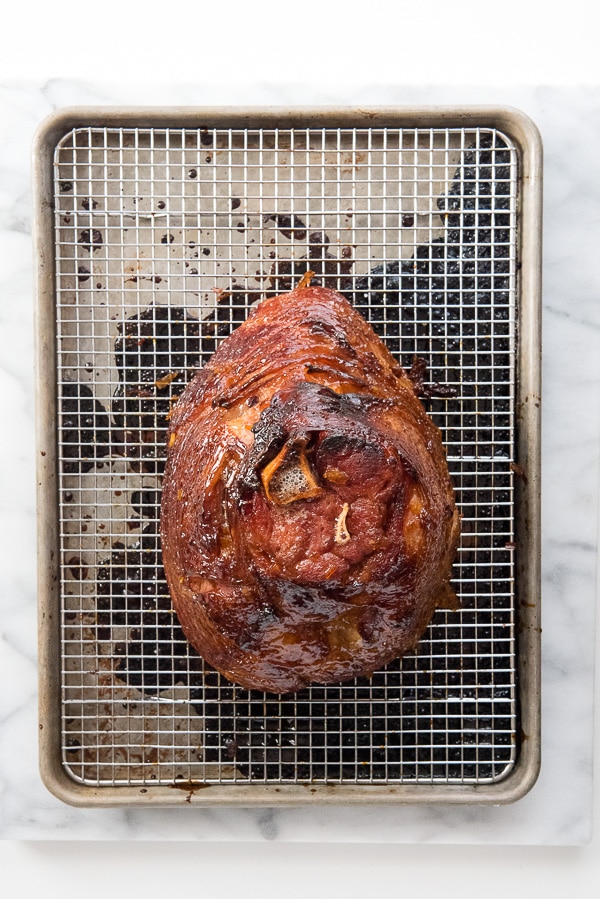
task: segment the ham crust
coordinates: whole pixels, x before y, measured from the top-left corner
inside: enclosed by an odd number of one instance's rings
[[[263,300],[223,344],[183,392],[171,415],[162,499],[161,530],[163,562],[175,612],[190,643],[208,663],[228,679],[247,688],[280,693],[296,691],[312,683],[334,683],[369,674],[416,647],[436,608],[456,602],[449,581],[461,527],[440,435],[416,395],[413,383],[364,319],[344,298],[329,289],[301,285],[290,293]]]

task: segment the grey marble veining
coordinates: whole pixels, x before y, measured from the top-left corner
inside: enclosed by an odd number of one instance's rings
[[[41,84],[0,85],[0,392],[4,439],[0,442],[2,570],[0,648],[0,834],[4,839],[266,841],[576,844],[589,840],[592,808],[592,727],[594,675],[594,614],[598,536],[598,464],[600,452],[600,314],[597,248],[600,200],[600,88],[466,88],[368,86],[358,89],[260,85],[232,86],[123,86],[56,80]],[[515,805],[499,807],[377,806],[342,808],[311,806],[293,809],[74,809],[53,798],[41,783],[37,768],[37,657],[35,466],[30,155],[33,135],[45,116],[66,105],[124,105],[140,103],[149,105],[272,104],[353,105],[459,103],[510,104],[529,114],[541,131],[545,149],[543,349],[543,753],[541,776],[532,791]]]

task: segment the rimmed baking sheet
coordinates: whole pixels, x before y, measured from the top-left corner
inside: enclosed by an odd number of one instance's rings
[[[539,340],[541,150],[536,129],[513,110],[69,110],[46,123],[38,136],[35,155],[38,275],[41,764],[44,781],[57,795],[74,804],[280,803],[382,801],[509,801],[522,795],[536,778],[539,761]],[[352,301],[406,367],[417,357],[425,361],[432,395],[425,404],[443,433],[463,520],[463,535],[454,573],[461,610],[437,613],[417,652],[367,679],[339,686],[310,688],[292,699],[249,693],[224,681],[189,649],[173,616],[161,568],[157,529],[167,412],[185,383],[262,296],[289,289],[307,269]]]

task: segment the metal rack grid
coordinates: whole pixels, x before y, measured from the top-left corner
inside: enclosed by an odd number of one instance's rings
[[[501,780],[511,771],[519,752],[514,577],[515,384],[517,241],[517,155],[510,139],[493,128],[159,128],[77,127],[60,140],[54,158],[62,604],[61,699],[62,764],[72,778],[90,786],[201,783],[483,784]],[[312,688],[290,699],[246,692],[209,670],[187,645],[172,614],[161,567],[157,532],[166,422],[170,404],[195,371],[263,295],[289,289],[309,267],[321,282],[347,295],[407,367],[415,355],[426,361],[433,388],[426,405],[442,431],[463,520],[463,536],[455,568],[455,583],[462,604],[459,612],[438,612],[416,652],[367,679],[340,686]]]

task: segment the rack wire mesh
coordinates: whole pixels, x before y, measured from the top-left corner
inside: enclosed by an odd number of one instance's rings
[[[266,128],[76,127],[57,144],[54,160],[61,581],[61,725],[63,766],[74,780],[93,786],[208,783],[481,784],[501,780],[511,771],[519,752],[514,558],[515,388],[517,274],[517,155],[510,139],[494,128]],[[416,652],[368,678],[338,686],[312,687],[291,698],[251,693],[224,681],[189,648],[172,613],[160,561],[158,522],[165,433],[170,405],[193,374],[263,296],[288,290],[307,269],[353,302],[406,367],[417,357],[426,361],[430,388],[425,404],[442,431],[463,520],[463,536],[454,572],[461,610],[437,613]]]

